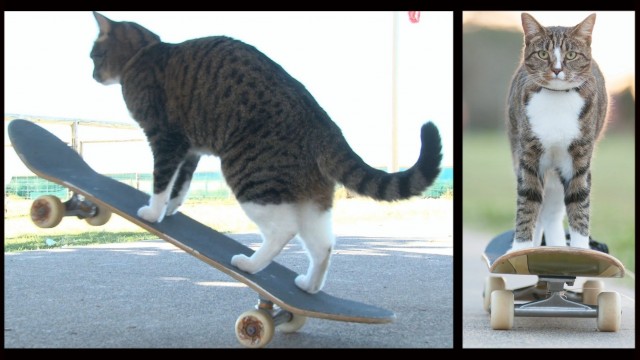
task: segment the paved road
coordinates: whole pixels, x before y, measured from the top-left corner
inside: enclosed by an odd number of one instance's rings
[[[481,259],[481,253],[492,236],[463,231],[463,348],[631,348],[635,348],[635,290],[623,285],[622,279],[605,279],[605,289],[620,292],[622,300],[622,321],[620,331],[615,333],[597,332],[596,319],[554,318],[535,318],[515,317],[514,328],[509,331],[495,331],[490,329],[489,316],[482,308],[482,294],[484,279],[490,274]],[[538,279],[534,276],[506,276],[507,288],[515,288],[533,284]],[[575,286],[579,287],[585,279],[577,279]],[[625,284],[633,283],[625,280]]]
[[[68,248],[5,254],[5,348],[240,348],[233,329],[237,316],[255,305],[257,298],[249,288],[169,244],[159,240],[132,243]],[[277,333],[268,347],[315,348],[453,348],[452,243],[420,240],[339,236],[325,290],[332,295],[375,304],[396,311],[397,320],[392,324],[372,325],[338,322],[310,318],[301,330],[292,334]],[[307,260],[298,242],[293,242],[276,260],[298,272],[306,272]],[[241,242],[254,248],[260,242],[256,235],[232,235]]]

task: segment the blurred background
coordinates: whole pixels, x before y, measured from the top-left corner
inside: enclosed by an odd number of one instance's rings
[[[515,222],[516,198],[516,180],[512,169],[509,145],[505,129],[506,99],[512,77],[519,63],[523,46],[523,36],[520,17],[521,12],[470,12],[463,12],[463,99],[464,105],[463,148],[463,225],[465,232],[490,234],[474,238],[489,240],[494,236],[513,227]],[[604,73],[610,97],[608,125],[605,135],[597,146],[592,164],[591,234],[594,239],[607,244],[611,253],[623,262],[629,271],[635,272],[635,93],[635,49],[634,12],[605,11],[598,12],[593,33],[592,54]],[[572,11],[568,12],[529,12],[544,26],[574,26],[586,18],[591,12]]]
[[[439,127],[443,143],[443,169],[435,184],[420,197],[405,202],[383,203],[353,197],[344,188],[338,189],[334,226],[336,233],[374,231],[378,237],[386,230],[393,236],[440,236],[452,244],[453,215],[453,11],[363,11],[271,12],[140,11],[134,12],[104,11],[104,15],[115,21],[134,21],[159,35],[163,41],[175,43],[202,36],[227,35],[251,44],[277,62],[306,87],[342,130],[351,147],[370,165],[381,169],[408,168],[416,162],[420,147],[420,126],[429,119]],[[56,195],[64,199],[70,195],[66,188],[37,177],[25,167],[11,147],[6,128],[11,119],[22,118],[36,122],[78,150],[93,169],[146,192],[152,192],[153,159],[146,138],[127,110],[119,85],[105,87],[92,79],[93,64],[89,55],[99,30],[91,11],[6,11],[5,16],[5,157],[5,252],[50,247],[44,238],[51,238],[60,246],[92,242],[130,241],[154,237],[120,218],[96,229],[73,219],[65,219],[59,228],[46,230],[36,229],[28,215],[32,200],[42,195]],[[218,157],[208,156],[202,159],[194,176],[188,200],[181,210],[197,220],[222,232],[256,232],[255,225],[246,217],[222,177]]]
[[[307,88],[342,130],[353,149],[368,163],[377,168],[391,169],[408,168],[416,161],[420,147],[420,125],[431,120],[439,127],[443,142],[443,171],[434,192],[425,196],[436,197],[453,190],[453,12],[426,11],[418,12],[158,12],[129,12],[107,11],[101,13],[115,21],[135,21],[156,33],[166,42],[177,43],[192,38],[215,35],[227,35],[254,45],[279,64]],[[93,63],[88,55],[99,31],[92,12],[11,12],[6,14],[5,71],[5,126],[15,117],[39,122],[64,140],[82,145],[78,150],[98,172],[111,175],[147,191],[150,187],[153,162],[147,142],[125,105],[119,85],[105,87],[92,79]],[[219,158],[204,156],[196,171],[197,181],[204,193],[211,194],[212,187],[225,198],[230,194],[221,180]],[[22,188],[23,181],[17,178],[32,175],[12,151],[5,152],[5,187]],[[83,126],[74,134],[69,130],[79,122]],[[10,142],[5,132],[5,147],[9,148]],[[432,67],[423,68],[427,61]]]

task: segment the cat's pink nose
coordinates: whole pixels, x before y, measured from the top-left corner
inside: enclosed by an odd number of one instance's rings
[[[552,69],[552,70],[556,76],[557,75],[561,72],[562,72],[562,69],[554,69],[556,68]]]

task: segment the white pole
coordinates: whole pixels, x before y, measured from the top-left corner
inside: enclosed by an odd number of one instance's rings
[[[398,41],[397,42],[398,35],[398,12],[393,12],[393,29],[392,62],[392,108],[391,131],[391,161],[389,169],[390,172],[396,172],[399,170],[398,157],[398,122],[397,115],[398,111],[397,98],[397,81]]]

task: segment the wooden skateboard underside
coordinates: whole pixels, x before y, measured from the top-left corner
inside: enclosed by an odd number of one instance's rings
[[[25,120],[14,120],[9,125],[9,134],[13,147],[21,159],[36,175],[62,185],[134,223],[250,287],[262,297],[271,301],[283,309],[299,315],[340,321],[370,323],[387,323],[395,320],[395,314],[389,310],[366,304],[335,297],[323,292],[312,295],[300,290],[293,281],[298,274],[273,261],[267,268],[256,274],[248,274],[229,264],[233,255],[240,254],[251,255],[253,250],[179,212],[172,216],[167,217],[160,223],[149,223],[137,217],[137,210],[149,200],[148,195],[119,181],[97,173],[88,166],[76,152],[59,139],[39,126]]]
[[[505,254],[510,247],[513,236],[513,231],[507,231],[492,240],[487,247],[483,256],[491,273],[554,276],[609,277],[623,277],[625,269],[621,262],[615,258],[605,253],[593,250],[568,247],[554,247],[544,246],[520,250]]]

